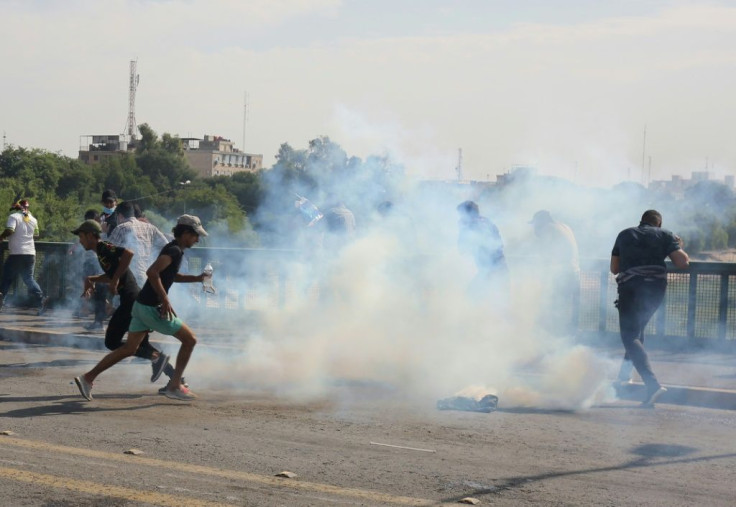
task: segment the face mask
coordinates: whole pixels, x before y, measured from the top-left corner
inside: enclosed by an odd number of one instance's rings
[[[103,213],[108,214],[108,215],[113,213],[115,211],[115,207],[111,208],[105,207],[103,207]]]

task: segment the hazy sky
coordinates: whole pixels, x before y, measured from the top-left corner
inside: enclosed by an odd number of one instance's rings
[[[610,185],[629,178],[639,181],[652,180],[708,168],[719,176],[736,172],[736,143],[732,140],[736,95],[736,1],[621,0],[610,2],[575,0],[393,0],[210,0],[0,1],[0,127],[11,145],[42,148],[76,157],[81,135],[123,133],[127,120],[129,60],[137,59],[140,81],[136,101],[136,119],[158,132],[197,137],[210,133],[228,138],[242,149],[245,92],[249,95],[245,151],[264,154],[264,166],[270,167],[281,142],[302,149],[315,136],[328,135],[353,156],[388,153],[405,164],[412,174],[452,179],[461,147],[465,178],[490,179],[516,165],[533,165],[542,173],[570,178],[583,184]]]

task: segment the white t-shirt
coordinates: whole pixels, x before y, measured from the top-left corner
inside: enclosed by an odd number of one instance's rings
[[[15,232],[8,237],[8,246],[10,255],[35,255],[35,250],[34,235],[38,234],[38,224],[36,219],[29,212],[26,217],[20,212],[16,212],[9,215],[6,225],[6,229],[11,229]]]

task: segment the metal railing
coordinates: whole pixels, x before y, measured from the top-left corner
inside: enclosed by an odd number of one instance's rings
[[[668,338],[696,341],[736,342],[736,263],[692,262],[687,270],[670,269],[668,273],[668,286],[664,302],[647,327],[645,334]],[[297,252],[290,250],[262,249],[193,248],[186,254],[188,265],[181,271],[198,273],[208,261],[215,266],[216,280],[221,289],[216,296],[208,296],[207,307],[225,311],[240,310],[257,310],[266,306],[281,307],[290,298],[304,293],[305,288],[290,279],[284,266],[286,261],[297,261]],[[618,314],[613,303],[617,297],[615,280],[609,272],[609,260],[589,260],[582,263],[580,287],[581,291],[580,303],[577,312],[578,333],[618,333]],[[36,277],[44,292],[50,299],[50,306],[62,305],[78,297],[81,292],[81,268],[83,252],[79,246],[71,243],[37,242]],[[22,282],[17,279],[9,294],[15,297],[17,304],[22,304],[27,296]],[[7,246],[3,243],[1,260],[7,256]],[[228,280],[236,280],[240,283],[229,284]],[[320,290],[314,287],[305,290]]]

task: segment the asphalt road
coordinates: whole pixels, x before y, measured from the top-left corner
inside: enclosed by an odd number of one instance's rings
[[[444,411],[395,398],[390,390],[364,385],[337,385],[327,398],[307,403],[283,399],[272,393],[256,392],[234,395],[226,389],[198,391],[201,398],[193,403],[182,403],[157,395],[157,386],[146,381],[151,368],[137,361],[118,365],[97,382],[94,402],[82,399],[71,379],[101,358],[101,352],[0,342],[0,431],[14,432],[0,437],[0,504],[13,506],[264,505],[436,505],[474,496],[484,505],[734,505],[733,472],[736,468],[736,411],[658,404],[656,409],[640,409],[635,402],[623,401],[578,412],[526,410],[479,413]],[[276,477],[282,470],[296,473],[294,478]],[[143,452],[137,456],[124,453],[132,448]]]

